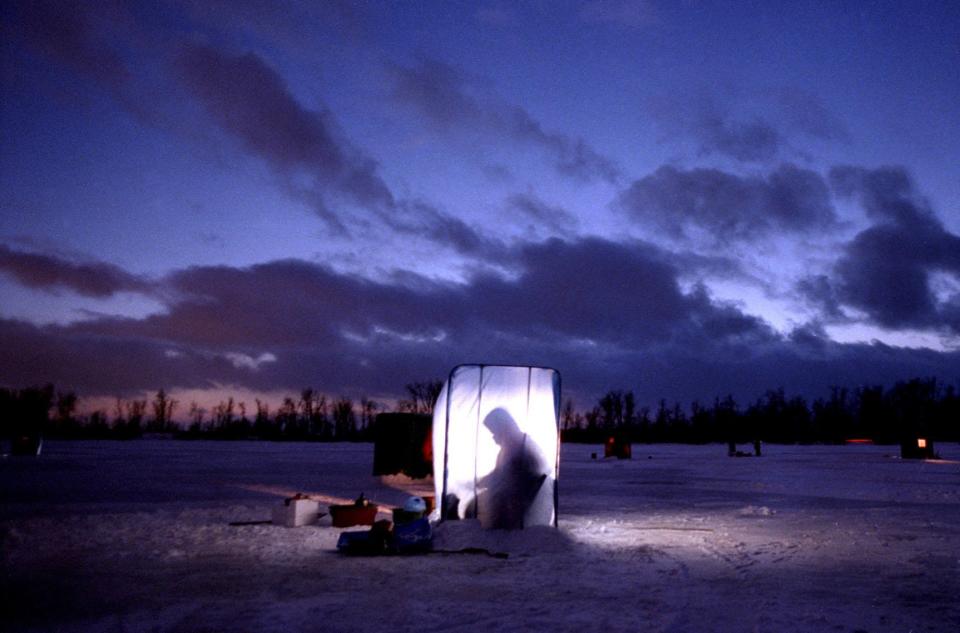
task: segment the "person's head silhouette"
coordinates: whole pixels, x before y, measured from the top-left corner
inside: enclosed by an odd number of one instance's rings
[[[513,417],[503,408],[497,408],[487,414],[483,423],[491,432],[494,440],[501,448],[512,447],[522,442],[523,434]]]

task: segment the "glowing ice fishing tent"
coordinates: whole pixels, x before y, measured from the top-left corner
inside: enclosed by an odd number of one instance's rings
[[[483,527],[511,529],[540,525],[556,525],[559,446],[560,375],[555,369],[535,367],[480,365],[462,365],[453,369],[439,396],[434,409],[433,432],[435,488],[442,519],[478,518]]]

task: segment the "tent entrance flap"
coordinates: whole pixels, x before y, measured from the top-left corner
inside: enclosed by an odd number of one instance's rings
[[[555,369],[539,367],[491,365],[460,365],[452,370],[434,408],[433,434],[435,487],[442,519],[478,518],[483,527],[511,529],[540,525],[557,525],[557,486],[560,442],[559,437],[560,377]]]

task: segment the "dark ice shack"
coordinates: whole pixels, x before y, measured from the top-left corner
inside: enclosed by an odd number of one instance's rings
[[[391,475],[402,474],[415,479],[421,479],[429,476],[433,473],[432,424],[432,417],[428,414],[400,413],[381,413],[374,420],[374,475]]]

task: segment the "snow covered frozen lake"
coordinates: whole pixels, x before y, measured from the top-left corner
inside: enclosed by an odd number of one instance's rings
[[[436,531],[437,547],[451,550],[471,546],[509,554],[506,559],[477,554],[435,554],[406,557],[352,558],[335,553],[338,530],[324,517],[318,525],[292,529],[272,525],[230,526],[230,522],[269,519],[271,508],[296,491],[344,501],[363,493],[386,506],[400,505],[408,493],[372,478],[372,445],[162,441],[48,442],[40,459],[0,459],[0,554],[4,629],[15,631],[369,631],[508,630],[594,631],[960,631],[960,446],[938,444],[943,461],[900,461],[897,446],[765,446],[763,458],[728,459],[725,446],[635,445],[633,461],[591,460],[601,447],[564,444],[560,469],[560,527],[511,532],[481,531],[472,521],[444,523]]]

